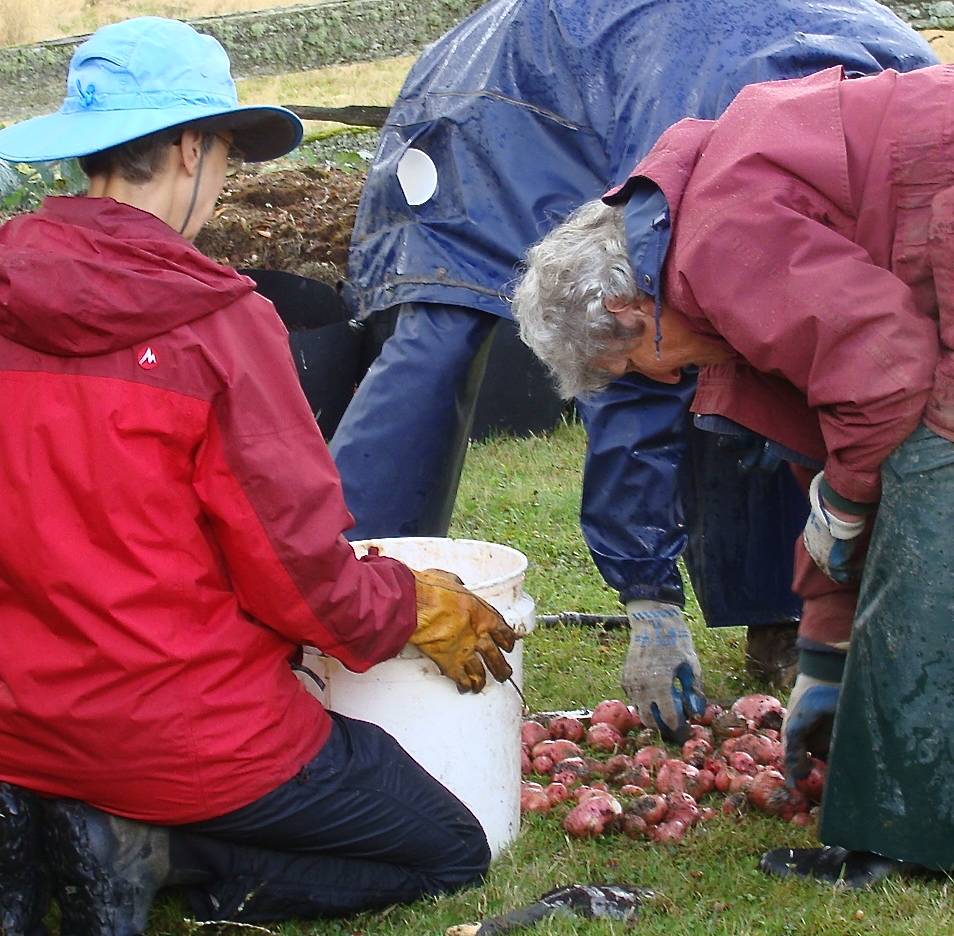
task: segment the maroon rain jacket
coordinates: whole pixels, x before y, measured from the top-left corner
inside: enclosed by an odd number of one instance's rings
[[[0,231],[0,481],[5,494],[0,524],[0,778],[45,793],[78,798],[117,814],[153,822],[180,823],[213,817],[247,804],[289,779],[319,750],[331,730],[328,716],[288,667],[301,644],[314,645],[359,672],[401,650],[416,623],[414,580],[408,568],[386,557],[357,560],[341,532],[351,525],[336,471],[298,384],[284,327],[249,279],[206,258],[156,217],[108,199],[53,198],[35,214],[11,220]]]
[[[945,342],[939,340],[935,275],[954,268],[952,199],[943,195],[954,183],[954,67],[943,65],[903,74],[888,70],[873,77],[845,80],[841,69],[830,69],[811,77],[746,87],[718,121],[684,120],[665,133],[622,188],[606,200],[623,201],[640,178],[650,178],[664,192],[673,224],[664,271],[664,301],[683,313],[699,332],[725,341],[736,354],[729,362],[702,368],[692,408],[697,413],[721,415],[824,463],[826,480],[840,495],[859,504],[878,501],[880,466],[887,455],[911,433],[926,412],[931,429],[954,441],[954,321],[941,323]],[[801,554],[796,582],[806,602],[803,635],[833,643],[848,639],[853,604],[840,589],[823,586],[838,606],[812,626],[809,602],[819,587]]]

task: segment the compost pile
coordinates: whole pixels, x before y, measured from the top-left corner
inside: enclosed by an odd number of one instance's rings
[[[679,748],[664,746],[657,730],[644,727],[634,709],[617,699],[600,702],[589,717],[535,715],[522,726],[522,774],[521,811],[557,815],[570,837],[591,838],[618,831],[634,839],[679,842],[691,827],[720,813],[740,819],[750,808],[802,826],[814,825],[824,783],[825,765],[816,759],[808,776],[794,789],[787,788],[783,774],[780,729],[785,710],[773,696],[757,694],[739,698],[727,709],[712,704],[691,725],[691,737]]]
[[[196,245],[205,254],[218,261],[237,268],[258,268],[291,272],[334,285],[345,277],[347,252],[364,178],[364,172],[315,165],[269,171],[250,169],[228,178],[213,216],[196,239]]]

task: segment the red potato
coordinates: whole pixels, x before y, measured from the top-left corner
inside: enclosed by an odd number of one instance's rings
[[[786,787],[784,777],[779,771],[772,769],[765,769],[755,776],[747,793],[750,803],[764,813],[790,819],[796,812],[807,811],[808,803],[797,791],[791,791]]]
[[[690,731],[690,739],[701,739],[709,742],[714,748],[714,734],[711,728],[698,724],[691,724],[689,729]]]
[[[781,731],[767,728],[762,729],[759,729],[757,733],[774,741],[781,741]]]
[[[821,803],[825,784],[827,766],[824,762],[817,759],[812,759],[810,772],[803,778],[796,782],[796,787],[810,803]]]
[[[571,796],[569,790],[565,784],[558,782],[553,782],[546,787],[543,791],[552,807],[568,799]]]
[[[713,750],[712,744],[707,740],[703,738],[692,738],[683,744],[681,751],[682,759],[688,763],[700,769],[704,768],[708,757],[712,754]]]
[[[815,825],[815,819],[809,812],[798,812],[793,815],[789,821],[794,825],[802,827],[810,827]]]
[[[582,757],[572,757],[564,759],[553,765],[552,776],[554,781],[563,783],[568,786],[587,781],[591,777],[591,772],[587,763]]]
[[[552,740],[567,740],[578,743],[583,741],[585,737],[586,731],[585,727],[579,719],[573,717],[561,716],[556,718],[550,723],[549,730],[549,735]]]
[[[553,759],[548,755],[542,754],[533,758],[531,763],[532,767],[532,772],[539,775],[547,775],[551,773],[553,769]]]
[[[701,726],[711,726],[716,718],[723,713],[723,708],[717,704],[708,703],[702,715],[698,716],[694,716],[689,720]]]
[[[635,725],[632,713],[628,705],[622,701],[613,699],[600,702],[594,709],[590,718],[590,725],[607,724],[613,727],[622,735],[627,734]]]
[[[775,767],[779,766],[782,762],[783,756],[782,742],[774,741],[764,736],[756,734],[743,734],[742,736],[730,738],[723,742],[720,750],[728,759],[736,752],[746,753],[758,764]]]
[[[630,731],[639,731],[645,727],[644,724],[639,716],[638,711],[635,706],[631,705],[627,706],[629,712],[630,720]]]
[[[642,786],[631,784],[624,784],[619,789],[620,795],[628,797],[640,797],[646,794],[646,788]]]
[[[635,814],[628,810],[624,810],[622,818],[622,830],[625,835],[632,839],[644,839],[649,837],[650,827],[641,816]]]
[[[700,807],[700,822],[704,822],[716,817],[718,814],[718,810],[709,806],[704,807]]]
[[[521,742],[532,749],[535,745],[549,737],[549,733],[547,728],[535,721],[524,721],[521,727]]]
[[[621,787],[627,786],[648,787],[652,785],[652,776],[645,767],[635,766],[611,780],[612,783]]]
[[[748,725],[745,719],[739,715],[731,711],[724,711],[718,715],[713,719],[712,726],[714,734],[717,739],[722,739],[741,736],[748,730]]]
[[[589,786],[581,786],[572,791],[573,798],[578,802],[582,802],[595,797],[614,798],[605,787]]]
[[[743,773],[737,773],[729,785],[729,793],[730,797],[734,793],[743,793],[747,796],[752,788],[752,784],[755,778]]]
[[[778,730],[781,726],[785,711],[779,700],[775,697],[763,694],[752,694],[738,699],[732,704],[731,711],[745,720],[751,728],[768,728]]]
[[[661,843],[673,843],[681,841],[684,838],[688,828],[685,823],[679,820],[671,820],[654,827],[653,836],[654,841]]]
[[[597,796],[580,803],[572,809],[563,820],[563,827],[572,838],[595,838],[614,826],[617,820],[622,814],[622,807],[614,797]]]
[[[709,772],[705,772],[705,777],[700,777],[701,771],[691,765],[676,759],[668,759],[659,769],[656,779],[656,787],[657,791],[664,794],[673,793],[687,793],[695,797],[711,791],[714,784],[714,778]]]
[[[728,794],[733,779],[738,776],[738,772],[726,764],[716,773],[714,782],[715,788],[719,793]]]
[[[668,803],[663,796],[656,794],[647,794],[634,801],[630,808],[633,813],[641,817],[650,826],[655,825],[663,821],[668,810]]]
[[[632,769],[636,765],[632,756],[625,754],[615,754],[608,759],[605,763],[604,774],[607,779],[611,781],[620,775]]]
[[[530,812],[545,813],[550,810],[551,805],[543,788],[540,784],[525,782],[521,784],[520,807],[521,814]]]
[[[557,740],[545,739],[534,746],[531,751],[531,756],[535,758],[542,755],[548,756],[554,764],[567,758],[582,756],[582,750],[577,744],[568,740]]]
[[[641,748],[634,756],[634,761],[637,766],[641,766],[646,768],[651,772],[656,772],[664,762],[669,759],[669,754],[665,749],[655,746]]]
[[[682,821],[688,826],[696,824],[700,818],[700,813],[698,805],[694,798],[687,793],[677,793],[666,794],[667,810],[666,821]]]
[[[758,765],[751,755],[743,751],[735,751],[728,759],[729,766],[736,771],[754,776],[758,770]]]
[[[521,776],[528,776],[532,774],[532,762],[528,753],[524,750],[521,751]]]
[[[714,790],[715,784],[715,776],[712,772],[705,769],[699,769],[696,779],[695,788],[688,788],[687,790],[695,799],[700,800]]]
[[[594,750],[606,752],[617,752],[623,744],[623,736],[618,730],[608,723],[597,723],[588,729],[585,742]]]

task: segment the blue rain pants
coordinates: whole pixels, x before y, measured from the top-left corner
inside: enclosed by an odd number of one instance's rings
[[[387,121],[361,200],[349,257],[348,302],[360,319],[400,307],[390,352],[371,370],[335,433],[332,448],[357,525],[353,537],[445,534],[482,367],[477,355],[496,316],[509,317],[508,292],[525,250],[578,206],[622,180],[668,126],[687,115],[714,119],[749,82],[800,76],[840,63],[852,74],[870,74],[888,66],[903,71],[936,63],[929,46],[885,7],[870,0],[591,0],[492,0],[427,49],[415,64]],[[684,552],[709,625],[773,623],[798,619],[799,603],[790,590],[793,545],[807,508],[784,466],[766,475],[739,472],[738,459],[691,426],[687,417],[693,378],[673,388],[633,379],[620,380],[582,408],[589,439],[582,507],[582,529],[600,573],[622,598],[643,597],[682,603],[683,591],[675,559]],[[424,152],[434,163],[438,188],[422,205],[409,205],[397,174],[402,159],[411,148]]]

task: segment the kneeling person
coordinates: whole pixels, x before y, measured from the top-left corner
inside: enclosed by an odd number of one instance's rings
[[[256,921],[343,914],[446,892],[480,880],[490,860],[485,834],[470,812],[378,727],[327,712],[301,685],[290,667],[303,645],[313,645],[359,672],[415,643],[463,691],[481,691],[487,667],[498,680],[511,674],[502,652],[516,639],[499,614],[444,572],[415,572],[385,556],[357,558],[342,534],[351,524],[336,471],[298,383],[283,325],[251,280],[203,256],[191,242],[212,212],[231,160],[270,160],[296,147],[303,131],[295,115],[278,107],[239,107],[226,53],[216,41],[177,21],[147,17],[103,27],[75,51],[62,110],[0,131],[0,158],[19,163],[78,157],[90,180],[88,196],[55,198],[0,228],[0,482],[14,497],[0,520],[0,614],[12,652],[0,657],[0,798],[0,927],[6,933],[41,933],[45,882],[29,858],[45,851],[66,934],[140,933],[155,889],[174,882],[190,885],[199,917]]]

